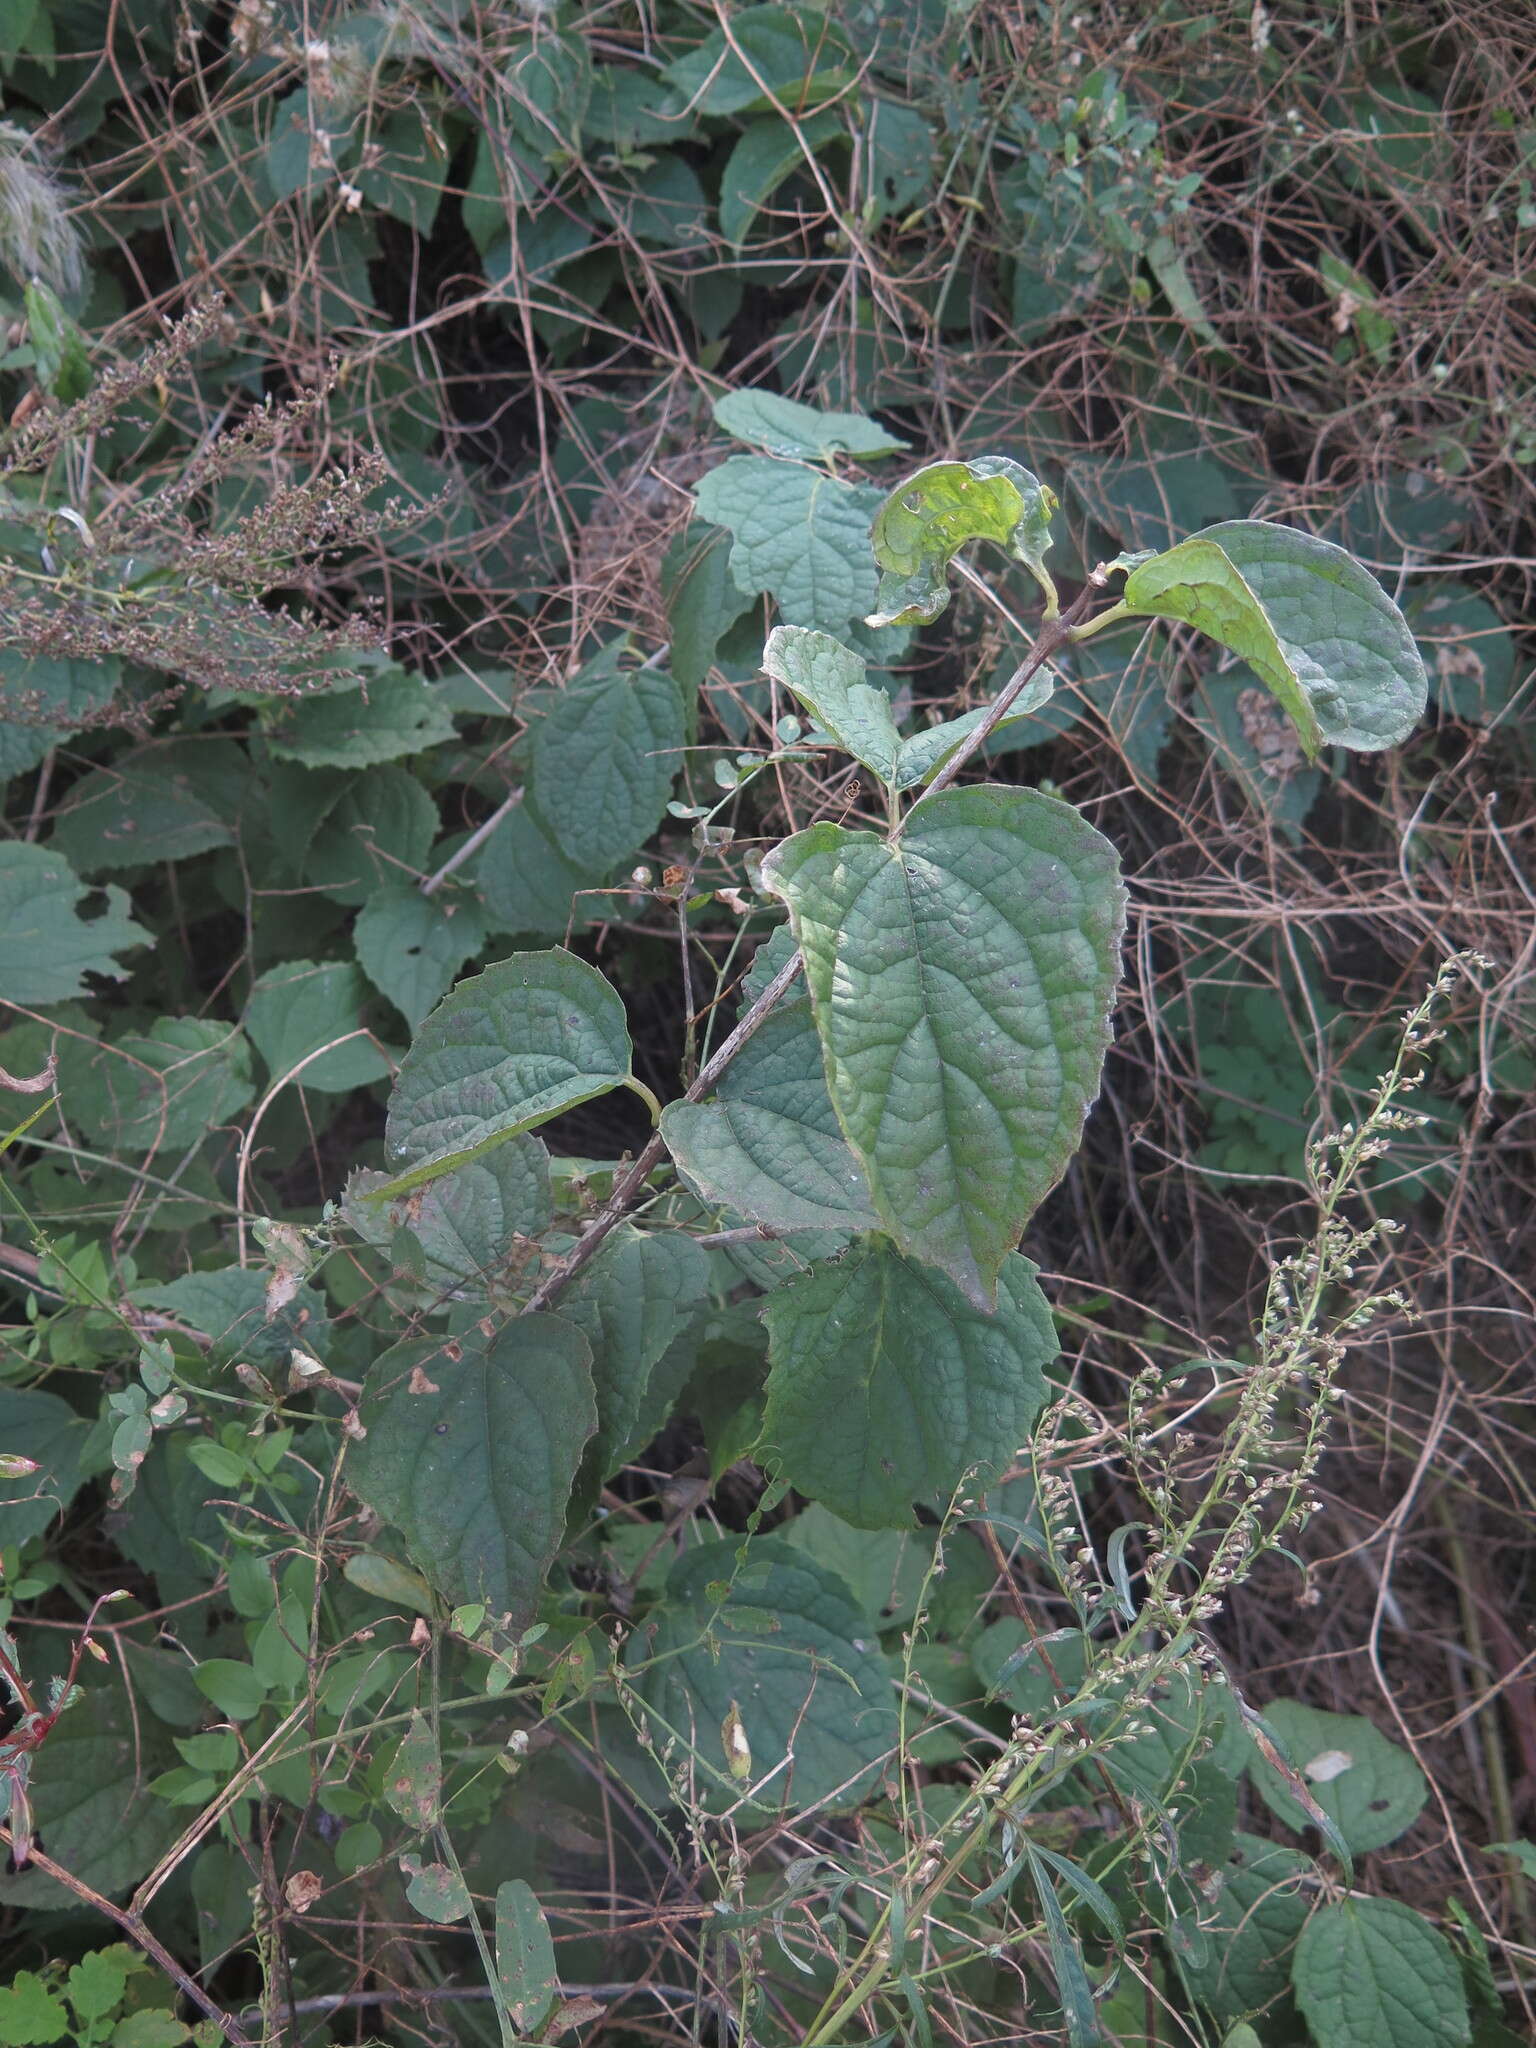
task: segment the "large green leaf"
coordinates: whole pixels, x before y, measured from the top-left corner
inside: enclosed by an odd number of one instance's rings
[[[775,113],[751,122],[739,136],[721,174],[718,214],[721,235],[732,248],[740,251],[757,216],[782,184],[828,142],[847,139],[847,132],[837,113],[829,110],[789,123]]]
[[[1470,2017],[1460,1968],[1451,1946],[1421,1915],[1393,1899],[1352,1897],[1317,1909],[1300,1935],[1293,1960],[1292,1983],[1296,1999],[1316,2040],[1330,2048],[1456,2048],[1470,2039]]]
[[[399,1170],[388,1191],[394,1196],[425,1184],[505,1140],[630,1080],[631,1049],[622,1001],[600,972],[561,948],[545,952],[517,954],[458,984],[428,1017],[401,1065],[391,1094],[386,1129],[386,1155]]]
[[[577,1488],[576,1511],[585,1512],[603,1482],[630,1457],[651,1373],[707,1291],[710,1274],[706,1255],[688,1236],[674,1231],[648,1235],[626,1226],[616,1230],[562,1296],[560,1314],[583,1332],[591,1349],[598,1422],[586,1459],[582,1485]]]
[[[367,1199],[387,1184],[387,1175],[362,1169],[349,1179],[343,1197],[344,1214],[361,1237],[388,1253],[398,1267],[414,1272],[432,1289],[482,1289],[519,1238],[532,1239],[548,1227],[551,1217],[548,1152],[540,1140],[526,1133],[385,1205]]]
[[[1423,661],[1404,617],[1375,579],[1344,550],[1288,527],[1253,520],[1216,524],[1129,572],[1122,602],[1131,615],[1183,620],[1243,657],[1269,686],[1292,719],[1309,759],[1329,743],[1369,752],[1397,745],[1410,734],[1426,708],[1428,684]]]
[[[944,1269],[972,1302],[990,1310],[1001,1263],[1074,1151],[1107,1048],[1125,902],[1115,850],[1070,806],[1034,791],[979,787],[948,790],[917,805],[898,844],[831,824],[816,825],[777,848],[762,865],[765,885],[786,900],[802,951],[834,1108],[864,1169],[881,1222],[904,1253]]]
[[[716,29],[666,67],[665,75],[679,96],[676,104],[714,115],[738,113],[778,101],[796,113],[854,83],[850,54],[824,11],[770,4],[733,9],[729,30]]]
[[[66,1113],[107,1149],[143,1154],[170,1150],[183,1151],[226,1122],[249,1102],[254,1092],[249,1043],[237,1027],[191,1016],[159,1019],[146,1031],[128,1033],[110,1045],[72,1042],[61,1093]]]
[[[886,497],[874,520],[871,542],[881,573],[877,600],[868,623],[875,625],[932,623],[949,604],[948,566],[959,548],[980,538],[1007,550],[1033,572],[1050,597],[1055,594],[1042,566],[1057,498],[1028,471],[1005,456],[930,464],[907,479]]]
[[[152,743],[114,760],[110,768],[95,769],[73,786],[55,824],[52,843],[81,873],[181,859],[234,842],[241,807],[250,787],[250,770],[240,748],[191,739]]]
[[[1225,2025],[1274,2003],[1288,1988],[1293,1948],[1311,1910],[1299,1882],[1315,1871],[1312,1861],[1294,1850],[1239,1832],[1220,1866],[1221,1887],[1213,1906],[1200,1909],[1197,1925],[1175,1944],[1182,1970],[1195,1996]]]
[[[421,678],[393,668],[369,679],[367,683],[298,701],[286,707],[265,735],[272,754],[311,767],[359,768],[412,755],[453,737],[454,725],[438,697]]]
[[[763,456],[733,457],[701,479],[696,492],[700,516],[730,529],[735,539],[729,569],[741,589],[772,593],[786,622],[836,632],[873,609],[877,585],[869,538],[870,524],[881,503],[881,494],[869,486],[844,482],[821,471]]]
[[[656,670],[612,673],[562,690],[533,730],[531,769],[540,812],[551,828],[564,857],[578,867],[605,870],[634,853],[658,826],[680,766],[686,737],[683,698],[676,681]]]
[[[363,975],[351,963],[316,963],[301,959],[289,961],[261,976],[253,987],[244,1018],[246,1031],[261,1053],[274,1081],[288,1077],[304,1089],[342,1093],[385,1076],[390,1062],[362,1021],[369,994]]]
[[[725,531],[695,520],[670,543],[661,566],[662,591],[671,639],[670,663],[675,676],[687,689],[696,690],[704,683],[721,639],[735,621],[754,608],[756,597],[738,586],[730,568],[731,538]]]
[[[542,1581],[564,1532],[566,1506],[585,1445],[597,1423],[590,1350],[579,1329],[552,1315],[526,1315],[506,1323],[490,1338],[478,1327],[459,1339],[407,1340],[375,1362],[366,1379],[359,1412],[367,1434],[350,1452],[348,1481],[364,1501],[402,1533],[414,1561],[450,1602],[482,1600],[518,1628],[532,1619]]]
[[[742,1563],[740,1539],[704,1544],[684,1553],[668,1576],[665,1600],[631,1641],[630,1662],[644,1667],[638,1679],[658,1749],[670,1734],[680,1741],[674,1762],[690,1769],[695,1796],[715,1811],[745,1800],[749,1807],[796,1810],[823,1803],[834,1809],[853,1806],[869,1794],[898,1734],[891,1680],[869,1621],[844,1584],[785,1543],[759,1537]],[[748,1779],[740,1782],[729,1773],[720,1731],[734,1707],[752,1755]]]
[[[49,751],[83,721],[110,703],[119,686],[122,671],[115,656],[99,660],[27,655],[15,646],[0,648],[0,784],[38,765]]]
[[[534,803],[526,799],[503,817],[470,870],[481,891],[490,930],[507,934],[564,937],[572,926],[588,922],[591,914],[579,895],[604,879],[601,873],[575,866],[556,843]]]
[[[1396,1840],[1415,1820],[1428,1798],[1428,1780],[1410,1753],[1388,1739],[1367,1717],[1337,1714],[1282,1698],[1264,1707],[1262,1715],[1319,1806],[1334,1820],[1349,1851],[1360,1855]],[[1255,1750],[1251,1752],[1250,1771],[1257,1790],[1275,1816],[1300,1833],[1315,1825],[1290,1792],[1282,1775]]]
[[[25,1456],[38,1464],[38,1472],[14,1478],[0,1478],[0,1543],[15,1547],[46,1529],[71,1502],[87,1475],[81,1463],[91,1426],[64,1399],[41,1388],[27,1389],[8,1386],[0,1389],[0,1454]]]
[[[304,865],[304,879],[328,896],[359,907],[385,883],[423,872],[438,828],[437,808],[429,792],[415,776],[398,764],[384,764],[348,776],[338,800],[330,806],[309,843]]]
[[[449,987],[461,966],[485,944],[485,921],[478,904],[457,894],[424,896],[419,888],[405,881],[390,881],[368,899],[356,921],[353,938],[359,963],[372,985],[388,998],[415,1029]]]
[[[713,402],[716,422],[735,438],[777,457],[824,459],[839,452],[865,460],[905,450],[910,444],[894,436],[863,413],[821,410],[757,386],[728,392]]]
[[[808,999],[778,1005],[728,1068],[713,1099],[702,1103],[675,1102],[663,1110],[662,1131],[674,1158],[689,1184],[703,1197],[777,1231],[874,1228],[877,1222],[863,1173],[843,1135],[827,1091],[818,1036]]]
[[[904,1258],[884,1241],[875,1240],[773,1292],[766,1305],[771,1360],[763,1434],[766,1455],[778,1454],[785,1478],[857,1527],[878,1528],[910,1525],[914,1501],[942,1508],[969,1473],[984,1488],[1019,1452],[1046,1397],[1045,1368],[1059,1351],[1052,1319],[1029,1260],[1012,1253],[1001,1270],[996,1313],[980,1312],[945,1276]]]
[[[129,897],[114,886],[101,891],[106,906],[98,915],[82,916],[80,906],[99,893],[83,884],[58,852],[19,840],[0,844],[0,988],[11,1003],[46,1006],[88,992],[87,973],[121,981],[130,973],[115,957],[119,952],[151,943],[150,934],[129,919]]]

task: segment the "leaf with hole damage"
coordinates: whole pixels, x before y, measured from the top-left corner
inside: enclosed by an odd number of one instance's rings
[[[1365,1716],[1336,1714],[1283,1698],[1263,1707],[1263,1718],[1319,1806],[1333,1819],[1349,1851],[1360,1855],[1396,1840],[1415,1820],[1428,1798],[1428,1780],[1410,1753],[1389,1739]],[[1257,1790],[1276,1817],[1300,1833],[1314,1825],[1287,1787],[1284,1778],[1257,1750],[1250,1750],[1250,1772]]]
[[[1059,1351],[1051,1316],[1030,1262],[1014,1253],[1002,1265],[996,1313],[981,1312],[942,1274],[904,1258],[884,1241],[875,1240],[775,1291],[765,1305],[771,1353],[762,1441],[790,1483],[860,1528],[910,1526],[913,1502],[942,1509],[969,1473],[984,1487],[1019,1452],[1046,1397],[1045,1368]]]
[[[1126,904],[1115,850],[1070,806],[1034,791],[978,787],[947,790],[915,806],[900,842],[821,823],[785,842],[763,864],[764,885],[786,901],[802,952],[833,1106],[864,1171],[881,1224],[907,1255],[943,1269],[975,1305],[991,1310],[1000,1265],[1075,1150],[1106,1051]]]
[[[407,881],[388,881],[366,901],[357,919],[352,936],[359,964],[374,987],[416,1028],[452,983],[457,972],[485,943],[485,921],[479,905],[459,894],[427,896]]]
[[[685,709],[680,688],[669,675],[645,669],[615,673],[571,685],[558,694],[533,731],[530,768],[539,809],[565,858],[580,868],[604,871],[635,852],[655,829],[665,811],[685,745]]]
[[[948,566],[959,549],[973,540],[989,540],[1026,565],[1051,598],[1055,594],[1042,559],[1051,542],[1050,523],[1057,501],[1054,493],[1020,465],[1003,456],[939,463],[920,469],[888,495],[875,516],[870,542],[881,571],[877,601],[867,622],[873,625],[933,623],[949,604]]]
[[[421,1186],[515,1135],[630,1080],[631,1048],[622,1001],[600,972],[562,949],[515,955],[458,984],[428,1017],[401,1065],[390,1099],[386,1129],[386,1155],[396,1172],[386,1191],[393,1197]]]
[[[478,1327],[460,1339],[412,1340],[390,1349],[369,1371],[359,1407],[367,1435],[350,1450],[348,1482],[367,1505],[401,1532],[413,1560],[449,1602],[481,1601],[519,1627],[531,1622],[545,1573],[561,1541],[572,1483],[597,1420],[589,1344],[578,1329],[553,1315],[524,1315],[486,1337]]]
[[[863,1171],[843,1135],[827,1091],[819,1040],[808,999],[778,1005],[728,1068],[714,1097],[703,1103],[676,1102],[663,1110],[662,1131],[682,1175],[700,1196],[778,1232],[869,1229],[877,1225]]]
[[[782,1541],[758,1537],[741,1563],[739,1539],[701,1545],[684,1554],[668,1575],[664,1601],[651,1614],[651,1627],[632,1636],[630,1655],[656,1744],[675,1734],[702,1804],[715,1810],[746,1800],[749,1810],[799,1810],[825,1801],[833,1810],[854,1806],[868,1794],[898,1735],[891,1680],[870,1622],[843,1583]],[[720,1733],[734,1705],[750,1748],[753,1766],[746,1785],[731,1776]]]
[[[1448,1941],[1418,1913],[1393,1899],[1352,1897],[1318,1908],[1299,1935],[1292,1966],[1292,1989],[1315,2039],[1329,2048],[1458,2048],[1470,2038],[1470,2018],[1460,1967]]]
[[[727,392],[714,402],[715,422],[735,438],[777,456],[822,459],[840,452],[861,459],[873,459],[906,449],[910,444],[894,436],[863,413],[822,410],[756,387]]]
[[[111,885],[98,892],[81,882],[64,859],[50,848],[16,841],[0,844],[0,985],[10,1003],[45,1006],[88,992],[87,974],[123,981],[131,971],[120,963],[116,954],[152,943],[150,934],[131,920],[129,897]],[[100,896],[106,906],[96,915],[80,908]]]
[[[764,456],[733,457],[700,480],[696,499],[701,516],[733,532],[730,571],[741,589],[772,594],[785,621],[835,633],[872,610],[877,586],[869,539],[870,523],[882,501],[880,493],[867,485],[847,483],[818,470]]]
[[[1397,745],[1410,734],[1425,710],[1429,680],[1407,621],[1373,576],[1341,548],[1293,529],[1260,521],[1233,521],[1211,526],[1129,572],[1122,599],[1128,613],[1189,623],[1249,662],[1290,716],[1310,760],[1327,744],[1371,752]]]

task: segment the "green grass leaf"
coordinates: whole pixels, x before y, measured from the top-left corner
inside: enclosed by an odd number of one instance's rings
[[[561,949],[516,955],[459,984],[429,1016],[400,1066],[390,1098],[385,1153],[398,1170],[387,1191],[394,1196],[425,1184],[522,1131],[629,1081],[631,1050],[623,1002],[599,971]]]
[[[975,1305],[990,1310],[1001,1264],[1075,1149],[1087,1109],[1097,1092],[1117,971],[1125,904],[1115,851],[1072,807],[1037,792],[984,787],[948,790],[916,806],[900,843],[823,823],[793,837],[763,862],[764,884],[787,902],[802,951],[834,1108],[866,1175],[881,1223],[906,1254],[943,1269]]]
[[[151,935],[129,918],[129,897],[116,887],[104,888],[105,908],[93,916],[80,908],[99,894],[80,881],[63,857],[52,849],[16,841],[0,844],[0,985],[11,1004],[46,1005],[88,993],[87,974],[122,982],[129,974],[116,954],[151,943]]]
[[[1192,625],[1249,662],[1291,716],[1309,760],[1326,744],[1373,752],[1398,744],[1410,734],[1425,710],[1428,684],[1423,661],[1404,617],[1371,574],[1340,548],[1293,529],[1258,521],[1234,521],[1213,526],[1129,572],[1122,601],[1130,615],[1176,619]]]
[[[1421,1916],[1394,1899],[1350,1897],[1315,1912],[1300,1935],[1293,1960],[1292,1983],[1297,2001],[1316,2040],[1330,2048],[1456,2048],[1470,2038],[1470,2018],[1459,1966],[1449,1943]]]
[[[577,1328],[553,1315],[524,1315],[487,1338],[477,1329],[459,1340],[409,1340],[386,1353],[367,1374],[359,1412],[368,1434],[351,1450],[348,1481],[363,1500],[402,1533],[413,1560],[445,1598],[456,1604],[479,1599],[519,1628],[532,1621],[543,1579],[564,1533],[566,1507],[583,1451],[597,1424],[589,1344]]]
[[[983,1487],[1016,1455],[1046,1399],[1045,1369],[1059,1349],[1051,1315],[1029,1262],[1014,1253],[1002,1266],[996,1314],[980,1312],[947,1277],[905,1259],[884,1241],[874,1240],[770,1294],[764,1310],[770,1333],[770,1366],[763,1431],[765,1454],[777,1453],[789,1482],[859,1528],[910,1526],[913,1502],[942,1507],[972,1469]]]

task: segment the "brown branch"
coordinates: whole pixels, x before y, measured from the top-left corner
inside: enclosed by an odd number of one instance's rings
[[[216,2024],[234,2048],[253,2048],[248,2036],[241,2031],[234,2015],[216,2004],[140,1920],[137,1915],[102,1896],[33,1845],[27,1860],[98,1912],[110,1919],[154,1961],[204,2016]],[[0,1825],[0,1841],[14,1848],[11,1830]]]

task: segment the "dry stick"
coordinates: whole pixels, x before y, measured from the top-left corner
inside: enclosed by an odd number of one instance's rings
[[[1071,636],[1072,627],[1086,616],[1098,588],[1102,587],[1103,575],[1097,571],[1087,587],[1057,619],[1046,622],[1028,654],[982,720],[933,779],[924,795],[931,795],[953,782],[960,770],[996,728],[1027,683]],[[638,1198],[666,1149],[659,1130],[651,1137],[570,1254],[542,1280],[521,1313],[531,1313],[548,1309],[597,1251]],[[696,1104],[712,1091],[722,1074],[801,971],[803,960],[798,950],[761,993],[687,1090],[683,1100]]]
[[[200,1987],[133,1912],[105,1898],[33,1845],[29,1851],[28,1861],[114,1923],[135,1941],[192,2003],[220,2029],[234,2048],[253,2048],[247,2037],[240,2029],[233,2014],[221,2008]],[[10,1829],[0,1826],[0,1842],[14,1846]]]
[[[511,793],[497,809],[474,830],[459,848],[449,856],[438,870],[419,884],[420,893],[430,897],[448,877],[476,853],[504,820],[523,800],[524,790],[520,787]]]

